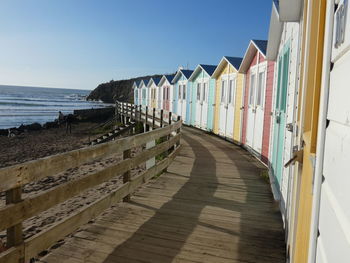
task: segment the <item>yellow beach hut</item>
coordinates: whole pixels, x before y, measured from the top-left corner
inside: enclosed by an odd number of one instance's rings
[[[215,95],[214,118],[214,133],[226,139],[241,144],[241,138],[243,95],[243,89],[244,75],[238,72],[240,66],[243,58],[237,57],[232,57],[224,56],[217,67],[212,76],[216,80]]]

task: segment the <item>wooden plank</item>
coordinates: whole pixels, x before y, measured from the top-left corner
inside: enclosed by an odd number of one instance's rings
[[[123,175],[123,182],[124,184],[130,182],[131,176],[131,172],[129,168]],[[131,149],[129,149],[123,152],[123,160],[127,160],[131,158]],[[123,199],[124,202],[130,201],[130,194],[126,196]]]
[[[142,145],[149,141],[157,139],[178,129],[182,124],[178,122],[170,126],[145,133],[105,143],[98,145],[72,151],[43,158],[0,169],[0,191],[4,191],[21,186],[32,181],[35,181],[45,177],[53,175],[66,170],[70,168],[77,167],[86,162],[94,160],[113,154],[122,153],[124,150]]]
[[[0,263],[19,262],[23,258],[24,254],[24,245],[19,245],[21,246],[13,247],[12,247],[1,253],[0,254]]]
[[[11,227],[7,228],[7,247],[10,247],[20,245],[23,241],[22,224],[23,223],[19,222],[17,223],[12,225]],[[22,187],[19,187],[6,191],[6,205],[18,203],[22,201],[21,197],[22,193]],[[4,218],[4,217],[0,217],[1,218],[3,222]]]
[[[153,157],[167,150],[179,141],[181,135],[177,135],[169,140],[154,147],[144,151],[132,158],[128,159],[97,172],[63,184],[51,190],[31,198],[28,198],[19,203],[9,205],[0,209],[0,231],[17,224],[28,218],[48,209],[53,206],[66,200],[78,194],[87,189],[100,184],[118,175],[120,175],[135,167]]]
[[[75,214],[71,215],[64,220],[57,223],[48,229],[32,237],[25,241],[25,260],[28,260],[49,247],[54,243],[73,232],[82,225],[88,222],[91,218],[95,218],[99,214],[111,206],[119,202],[122,198],[131,193],[145,181],[159,172],[173,160],[178,152],[179,151],[175,151],[172,156],[160,162],[140,176],[138,176],[130,182],[123,185],[111,193],[105,195],[88,206],[79,210]]]

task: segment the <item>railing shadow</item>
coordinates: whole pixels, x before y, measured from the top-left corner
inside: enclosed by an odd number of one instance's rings
[[[217,138],[210,137],[206,140],[220,148],[221,152],[225,155],[225,159],[230,160],[233,165],[237,168],[240,177],[243,181],[243,187],[245,188],[246,196],[243,207],[241,203],[230,202],[231,209],[240,212],[239,241],[237,248],[237,254],[235,259],[245,262],[285,262],[285,258],[286,254],[284,236],[283,225],[277,203],[274,200],[268,183],[260,176],[262,169],[264,169],[263,165],[259,162],[245,150],[238,147],[234,150],[228,144]],[[235,184],[233,191],[241,191]],[[226,209],[226,206],[221,207]]]
[[[194,229],[199,224],[198,219],[206,203],[199,200],[202,196],[202,190],[197,188],[194,182],[205,176],[207,183],[215,187],[205,187],[205,197],[208,202],[213,201],[217,183],[215,159],[206,147],[203,146],[195,137],[188,134],[183,134],[183,138],[190,147],[194,153],[194,161],[189,180],[173,195],[172,199],[157,209],[153,217],[146,222],[128,239],[116,248],[104,262],[110,262],[118,256],[127,256],[131,249],[135,249],[135,253],[133,259],[144,261],[144,253],[138,257],[136,252],[140,247],[140,241],[144,244],[155,244],[155,238],[143,235],[146,229],[149,232],[159,233],[160,236],[171,233],[171,239],[159,239],[159,246],[156,251],[152,251],[156,258],[147,258],[146,262],[159,262],[161,256],[161,262],[171,262],[181,250],[187,239]],[[184,202],[185,206],[178,205],[180,202]],[[190,214],[187,207],[191,207]],[[208,164],[203,166],[203,161]],[[159,222],[165,222],[165,224],[159,224]],[[146,206],[140,204],[141,208]],[[152,253],[148,255],[152,257]],[[171,210],[171,215],[168,214]],[[134,205],[138,203],[133,202]]]
[[[133,200],[131,204],[151,210],[156,213],[147,221],[129,238],[113,250],[104,262],[113,262],[117,257],[126,258],[130,257],[131,250],[136,252],[131,256],[134,261],[149,262],[173,262],[184,246],[186,242],[197,226],[203,227],[237,237],[238,241],[232,245],[235,254],[230,258],[244,262],[283,262],[285,255],[283,231],[278,209],[274,209],[272,197],[267,184],[263,185],[259,176],[259,167],[252,164],[254,160],[242,149],[217,138],[206,135],[201,131],[190,128],[184,128],[183,139],[193,152],[193,165],[186,183],[174,194],[170,200],[157,209]],[[234,194],[245,191],[246,195],[244,202],[226,199],[215,196],[218,186],[222,185],[218,179],[218,171],[217,166],[221,165],[210,150],[211,147],[216,147],[225,158],[228,163],[236,167],[236,172],[243,181],[243,185],[226,185],[227,189],[231,189]],[[239,222],[237,228],[228,229],[217,225],[201,222],[200,217],[203,210],[208,205],[239,213]],[[179,172],[175,172],[174,176],[185,177]],[[254,181],[259,182],[261,189],[255,185]],[[209,251],[207,255],[215,257]],[[206,146],[202,145],[204,139]],[[148,235],[144,233],[153,233]]]

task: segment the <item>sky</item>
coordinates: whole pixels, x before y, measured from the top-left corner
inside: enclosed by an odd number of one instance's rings
[[[0,0],[0,84],[81,89],[93,89],[100,83],[112,80],[124,79],[151,74],[162,74],[175,72],[179,66],[192,69],[199,64],[218,64],[223,55],[243,57],[250,39],[267,39],[272,2],[268,0],[178,0],[174,1],[166,0]]]

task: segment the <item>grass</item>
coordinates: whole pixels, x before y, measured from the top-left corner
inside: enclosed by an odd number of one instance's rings
[[[260,175],[266,183],[270,183],[268,170],[264,169],[262,170],[261,171]]]
[[[99,134],[106,133],[114,129],[114,126],[119,126],[122,124],[118,122],[116,123],[117,122],[113,122],[111,123],[107,124],[109,125],[102,126],[98,128],[91,131],[91,135],[95,135]]]

